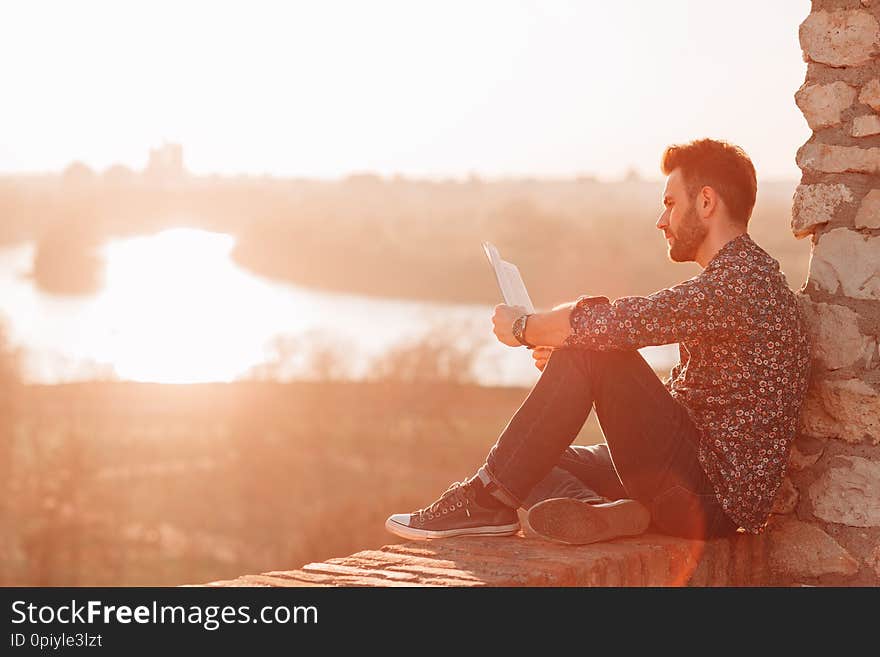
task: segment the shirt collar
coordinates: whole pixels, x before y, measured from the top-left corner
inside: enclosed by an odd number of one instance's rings
[[[745,233],[730,240],[717,251],[707,264],[706,269],[707,269],[723,256],[734,251],[739,246],[753,243],[748,233]]]

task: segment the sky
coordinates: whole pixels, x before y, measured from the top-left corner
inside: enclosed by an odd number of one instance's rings
[[[363,172],[412,177],[594,176],[619,180],[631,167],[646,178],[660,179],[659,160],[664,146],[702,137],[722,138],[740,145],[752,156],[760,179],[799,179],[794,153],[812,134],[793,99],[807,72],[798,41],[798,26],[810,12],[810,0],[633,0],[629,1],[411,0],[247,2],[173,2],[0,0],[0,173],[59,171],[76,159],[99,171],[117,163],[142,170],[150,150],[166,142],[182,143],[186,167],[195,174],[296,176],[332,178]]]

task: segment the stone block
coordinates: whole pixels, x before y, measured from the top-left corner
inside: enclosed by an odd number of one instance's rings
[[[829,84],[805,84],[795,93],[795,100],[798,106],[802,111],[811,129],[816,130],[835,125],[841,122],[841,112],[851,106],[856,98],[858,90],[842,81],[837,81]]]
[[[833,11],[817,11],[810,14],[801,25],[799,31],[800,43],[806,57],[813,61],[836,67],[856,66],[870,62],[880,40],[880,25],[877,20],[871,13],[861,10],[837,10]]]
[[[786,476],[775,497],[771,513],[780,514],[788,514],[794,511],[798,502],[799,494],[789,477]]]
[[[880,79],[874,78],[864,85],[863,85],[859,94],[858,101],[861,103],[869,105],[874,111],[880,112]]]
[[[795,236],[800,238],[812,233],[816,226],[826,223],[832,219],[835,212],[840,205],[855,200],[851,191],[845,184],[812,184],[812,185],[798,185],[793,199],[791,228]]]
[[[819,518],[826,521],[856,527],[880,527],[880,462],[856,456],[839,456],[831,461],[829,468],[809,487],[809,496],[813,506],[813,512]]]
[[[880,174],[880,147],[865,148],[817,143],[807,143],[799,149],[796,159],[800,168],[825,173],[836,173],[851,172],[871,174],[875,175]]]
[[[880,578],[880,545],[876,546],[868,556],[866,560],[866,564],[871,568],[878,578]]]
[[[861,334],[858,325],[858,314],[846,307],[827,303],[815,303],[805,296],[798,297],[801,314],[806,324],[810,337],[812,356],[821,366],[829,370],[834,370],[850,366],[860,360],[868,362],[877,345],[873,339]]]
[[[788,466],[791,471],[799,472],[811,467],[819,460],[824,452],[824,447],[816,451],[806,452],[799,448],[799,443],[804,441],[803,435],[800,440],[796,441],[791,448],[789,462]]]
[[[814,381],[809,389],[800,415],[801,431],[809,436],[824,438],[837,438],[852,443],[858,443],[864,441],[866,437],[874,444],[880,443],[880,395],[868,384],[858,379]]]
[[[816,526],[788,517],[778,517],[768,528],[769,551],[768,560],[770,568],[775,574],[790,578],[811,578],[829,574],[852,575],[858,571],[859,565],[856,559],[830,536]]]
[[[854,118],[851,131],[852,136],[857,137],[862,137],[880,134],[880,116],[874,115],[859,116]]]
[[[821,289],[834,294],[840,291],[846,296],[858,299],[880,299],[880,236],[873,237],[845,228],[839,228],[822,235],[814,247],[811,260],[809,281]]]
[[[854,223],[856,228],[880,228],[880,189],[873,189],[863,198],[855,217]]]

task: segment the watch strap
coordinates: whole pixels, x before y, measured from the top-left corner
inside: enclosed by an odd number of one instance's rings
[[[528,319],[531,315],[529,314],[525,314],[518,317],[514,322],[512,328],[512,333],[515,339],[523,345],[530,349],[534,348],[535,346],[527,341],[525,337],[525,332]]]

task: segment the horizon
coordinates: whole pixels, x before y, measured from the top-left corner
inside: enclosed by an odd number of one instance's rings
[[[625,177],[604,179],[588,172],[568,174],[518,174],[486,176],[468,172],[445,176],[436,176],[398,173],[384,174],[372,171],[355,170],[332,176],[319,176],[277,175],[269,173],[195,173],[187,170],[178,182],[185,182],[191,179],[218,179],[222,180],[257,179],[280,181],[313,182],[317,183],[344,182],[359,178],[374,178],[383,183],[400,181],[417,182],[468,184],[476,183],[485,184],[519,182],[587,182],[595,184],[661,184],[665,179],[664,175],[651,176]],[[120,163],[114,163],[102,169],[94,169],[78,159],[72,159],[68,165],[58,170],[22,171],[0,171],[0,180],[59,177],[64,175],[66,169],[75,164],[84,164],[99,179],[104,177],[110,169],[123,165],[133,176],[145,176],[146,168],[136,169]],[[790,177],[757,177],[758,184],[799,184],[801,178],[798,174]]]

